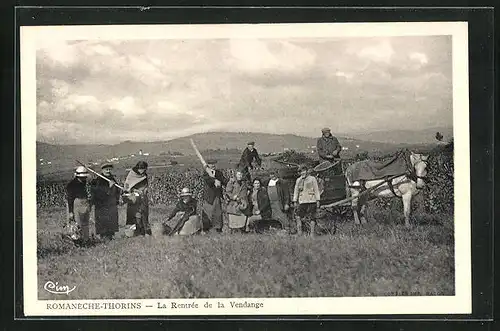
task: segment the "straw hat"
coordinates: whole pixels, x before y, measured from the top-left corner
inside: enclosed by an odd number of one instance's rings
[[[189,188],[186,187],[182,189],[180,195],[181,197],[188,196],[192,196],[192,194]]]
[[[101,169],[109,168],[113,168],[114,167],[112,163],[106,162],[102,164]]]
[[[86,168],[82,166],[80,166],[76,168],[75,175],[77,177],[84,178],[88,177],[89,174]]]

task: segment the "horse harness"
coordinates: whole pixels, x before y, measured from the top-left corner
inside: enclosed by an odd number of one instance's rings
[[[402,173],[402,174],[395,177],[393,176],[387,176],[382,179],[386,182],[386,183],[389,189],[395,197],[401,197],[395,191],[394,185],[392,182],[394,179],[400,176],[405,176],[405,175],[411,180],[417,182],[418,178],[423,180],[427,178],[426,177],[417,175],[415,168],[415,167],[419,162],[423,162],[422,160],[418,160],[415,164],[416,165],[409,165],[407,162],[408,169],[412,169],[411,171],[409,170],[405,173]],[[366,180],[360,180],[361,192],[361,193],[367,190],[366,185],[365,187]]]

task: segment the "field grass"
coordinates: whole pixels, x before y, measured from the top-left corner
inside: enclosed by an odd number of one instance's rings
[[[38,299],[197,298],[232,297],[382,296],[393,295],[454,295],[454,258],[453,217],[436,215],[421,218],[423,224],[407,228],[392,221],[380,222],[382,215],[377,214],[369,224],[357,227],[352,221],[340,222],[336,235],[325,235],[313,238],[284,235],[275,233],[261,234],[212,234],[189,237],[125,238],[120,233],[115,240],[88,248],[78,248],[61,238],[59,231],[65,216],[64,209],[54,209],[38,211]],[[77,287],[69,296],[54,295],[42,290],[47,280]],[[151,208],[151,222],[159,222],[167,212],[168,208]],[[120,209],[120,221],[125,222],[124,210]],[[399,214],[390,218],[401,219]]]

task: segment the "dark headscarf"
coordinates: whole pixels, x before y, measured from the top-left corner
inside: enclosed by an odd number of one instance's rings
[[[260,178],[256,178],[252,180],[252,190],[254,189],[253,184],[256,180],[257,181],[260,183],[260,187],[259,190],[263,189],[263,187],[262,180]]]
[[[140,161],[131,169],[135,172],[138,173],[138,169],[147,169],[148,167],[148,163],[144,161]]]

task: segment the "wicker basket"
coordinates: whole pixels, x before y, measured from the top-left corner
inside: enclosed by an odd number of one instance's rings
[[[160,237],[164,235],[165,233],[165,227],[162,223],[158,222],[151,225],[151,233],[153,237]]]
[[[126,228],[124,232],[126,237],[130,238],[133,237],[134,237],[135,233],[135,229],[127,228]]]

